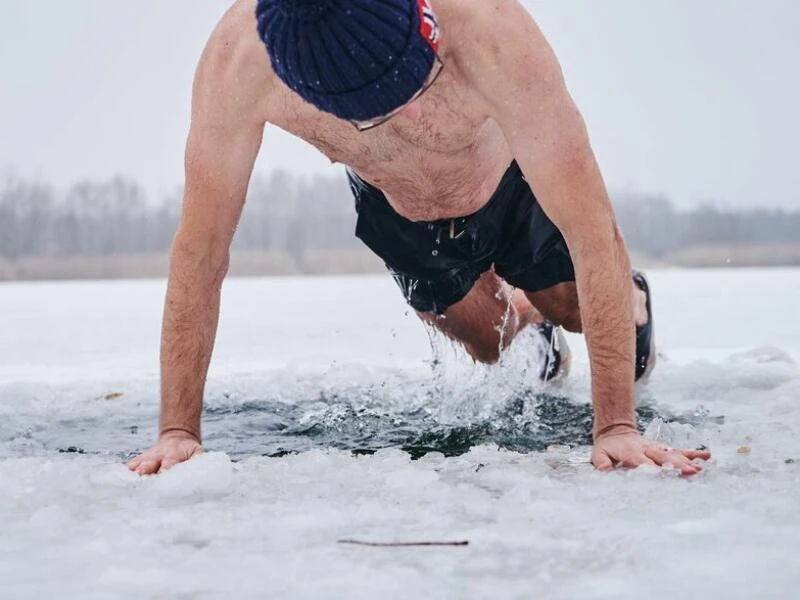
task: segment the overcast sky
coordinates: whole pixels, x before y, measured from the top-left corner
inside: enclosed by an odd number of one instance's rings
[[[587,119],[595,148],[610,188],[667,194],[680,208],[711,200],[727,206],[786,206],[800,209],[800,169],[797,164],[800,127],[800,3],[790,0],[603,0],[525,0],[561,58],[571,89]],[[153,195],[174,189],[182,179],[182,152],[188,124],[191,79],[196,62],[209,33],[230,2],[206,0],[74,0],[3,1],[0,5],[0,166],[64,186],[80,178],[105,178],[117,172],[138,179]],[[264,174],[277,167],[303,173],[331,171],[327,161],[303,143],[271,129],[256,169]]]

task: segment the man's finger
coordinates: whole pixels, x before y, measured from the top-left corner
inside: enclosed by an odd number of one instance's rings
[[[147,475],[156,473],[160,467],[161,461],[157,459],[144,459],[135,471],[138,475]]]
[[[682,456],[682,460],[675,465],[676,468],[680,470],[682,475],[687,476],[695,475],[703,470],[701,466],[694,463]]]
[[[664,466],[671,466],[685,476],[694,475],[703,470],[701,466],[691,462],[690,457],[683,451],[662,449],[655,447],[651,447],[646,450],[646,454],[659,465]]]
[[[614,466],[613,462],[607,454],[603,452],[595,452],[592,457],[592,461],[594,465],[598,470],[606,472],[613,470]]]
[[[645,448],[645,455],[654,461],[658,466],[664,466],[669,463],[673,466],[678,466],[677,461],[680,459],[683,463],[684,457],[680,454],[675,454],[673,450],[660,448],[655,446],[649,446]]]
[[[681,469],[681,476],[691,476],[696,475],[702,471],[702,468],[687,466]]]
[[[654,453],[659,453],[667,455],[674,454],[679,454],[689,460],[701,459],[702,460],[708,460],[712,457],[710,451],[669,449],[660,449],[656,447],[651,447],[646,451],[651,458]]]
[[[634,457],[628,457],[621,461],[622,466],[627,469],[635,469],[643,465],[655,464],[650,458],[643,454]]]
[[[682,454],[690,460],[700,459],[706,461],[711,458],[711,454],[709,451],[687,450],[681,450]]]
[[[159,472],[160,473],[169,469],[181,462],[180,460],[171,457],[167,457],[161,461]]]

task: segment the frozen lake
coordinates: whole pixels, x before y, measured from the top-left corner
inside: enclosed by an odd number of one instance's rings
[[[165,282],[147,281],[1,284],[0,295],[0,598],[375,598],[710,599],[797,598],[800,579],[800,270],[651,271],[660,362],[648,386],[639,389],[641,428],[670,445],[707,445],[715,455],[703,473],[689,481],[655,469],[600,475],[588,463],[588,367],[582,338],[569,336],[577,360],[569,382],[544,390],[535,387],[536,357],[524,343],[513,346],[503,364],[489,369],[475,366],[441,339],[431,341],[388,277],[229,280],[224,289],[222,318],[207,391],[205,433],[207,454],[156,478],[140,478],[124,468],[124,460],[155,440],[157,412],[159,327]],[[341,538],[377,542],[470,541],[463,547],[381,548],[341,545]]]

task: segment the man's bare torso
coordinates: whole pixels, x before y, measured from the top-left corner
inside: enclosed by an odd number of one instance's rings
[[[417,221],[451,218],[473,213],[487,202],[513,157],[498,125],[490,118],[459,69],[459,61],[464,59],[462,48],[469,48],[468,44],[457,46],[450,41],[458,35],[457,3],[465,0],[433,0],[444,36],[440,53],[445,67],[437,82],[418,100],[422,115],[417,121],[399,115],[373,130],[360,132],[351,124],[319,111],[291,91],[273,73],[263,43],[257,35],[253,0],[239,0],[223,19],[206,52],[207,57],[223,51],[234,59],[226,76],[229,81],[225,93],[252,94],[260,98],[254,105],[258,118],[311,143],[332,161],[350,166],[363,178],[383,190],[396,211],[407,218]],[[237,48],[223,47],[235,43]]]

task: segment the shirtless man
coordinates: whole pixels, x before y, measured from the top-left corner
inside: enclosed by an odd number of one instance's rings
[[[634,419],[634,381],[652,366],[649,290],[642,275],[634,273],[581,117],[567,90],[558,61],[528,11],[516,0],[238,0],[216,28],[200,61],[193,89],[192,120],[186,151],[186,185],[183,212],[173,247],[163,326],[161,356],[162,378],[159,443],[128,465],[139,474],[153,474],[201,453],[201,418],[204,388],[218,321],[221,288],[228,266],[230,248],[266,123],[274,125],[312,143],[332,161],[346,164],[359,215],[356,234],[384,260],[414,309],[449,336],[461,342],[474,359],[491,363],[524,325],[544,319],[586,336],[590,359],[594,418],[593,464],[600,470],[643,465],[671,465],[689,476],[702,470],[693,460],[710,458],[707,452],[672,449],[639,436]]]

